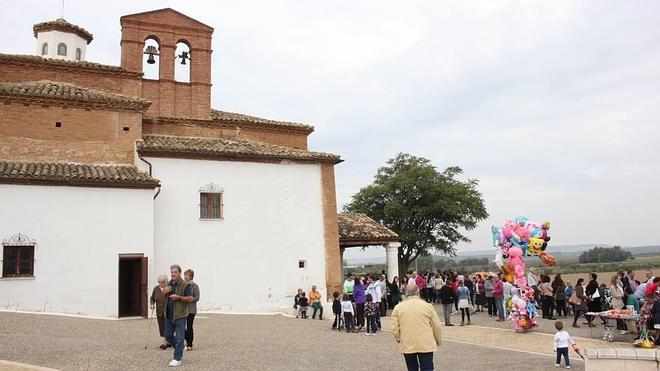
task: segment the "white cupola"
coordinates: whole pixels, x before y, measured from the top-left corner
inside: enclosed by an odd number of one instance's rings
[[[53,58],[77,61],[84,61],[86,54],[86,47],[93,39],[93,35],[81,27],[71,24],[61,17],[53,21],[38,23],[33,26],[34,35],[37,40],[37,55],[46,58]]]

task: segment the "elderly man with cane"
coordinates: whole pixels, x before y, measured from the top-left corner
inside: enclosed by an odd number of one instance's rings
[[[181,267],[173,264],[170,268],[171,279],[168,286],[162,291],[169,297],[165,306],[165,332],[167,341],[174,346],[173,360],[169,363],[170,367],[180,366],[183,352],[186,323],[188,315],[188,303],[193,301],[191,286],[181,276]]]
[[[405,300],[394,308],[392,315],[392,332],[405,359],[408,371],[425,371],[434,369],[433,360],[433,352],[436,351],[441,342],[440,320],[433,306],[419,298],[419,287],[415,284],[408,284],[405,289]]]
[[[158,327],[162,342],[160,346],[163,350],[170,346],[165,337],[165,305],[167,301],[167,294],[163,293],[167,285],[167,275],[159,275],[157,280],[158,284],[153,290],[150,299],[152,313],[151,318],[155,309],[157,317]]]

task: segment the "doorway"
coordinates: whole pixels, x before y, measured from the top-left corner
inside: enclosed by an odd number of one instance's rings
[[[119,264],[118,307],[118,317],[139,316],[148,317],[147,288],[147,258],[140,254],[133,254],[131,255],[119,255]]]

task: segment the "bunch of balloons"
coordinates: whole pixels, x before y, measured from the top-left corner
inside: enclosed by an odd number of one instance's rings
[[[527,217],[522,216],[512,219],[508,219],[502,227],[495,226],[491,227],[493,245],[496,249],[495,261],[507,281],[516,286],[512,289],[511,318],[514,322],[514,328],[518,331],[525,331],[535,325],[535,319],[536,311],[533,299],[534,295],[533,290],[528,286],[525,274],[526,268],[525,257],[536,256],[547,265],[552,266],[556,264],[555,258],[544,250],[548,248],[550,223],[546,221],[541,224],[529,221]]]

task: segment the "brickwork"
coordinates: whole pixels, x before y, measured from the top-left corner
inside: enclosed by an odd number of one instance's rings
[[[184,117],[209,120],[211,116],[210,98],[211,82],[211,46],[212,28],[171,9],[164,9],[155,11],[123,16],[120,20],[122,28],[121,50],[121,66],[128,71],[143,72],[143,52],[145,40],[152,38],[158,42],[161,56],[159,63],[159,80],[151,80],[145,83],[148,87],[144,89],[142,97],[153,102],[146,114],[153,116],[172,117]],[[180,41],[190,46],[190,83],[174,82],[174,63],[180,63],[180,59],[175,59],[176,45]]]
[[[237,125],[211,124],[203,125],[172,123],[156,123],[145,121],[143,124],[143,130],[144,134],[168,135],[210,138],[239,139],[244,139],[307,150],[307,134],[286,132],[259,130],[248,127],[241,127]],[[238,126],[241,130],[236,130]]]
[[[46,80],[56,81],[70,83],[90,88],[100,89],[110,92],[117,93],[139,97],[142,95],[141,80],[139,74],[130,74],[96,68],[91,68],[75,67],[63,64],[43,62],[38,62],[28,59],[11,59],[2,59],[0,65],[0,81],[7,82],[16,82]]]
[[[326,286],[329,300],[332,292],[337,291],[341,292],[342,258],[339,243],[335,184],[334,165],[328,164],[321,164],[322,197],[322,203],[324,226],[325,259],[326,267]]]
[[[64,161],[84,163],[115,163],[134,164],[134,142],[142,136],[141,127],[142,114],[138,112],[121,112],[102,110],[91,110],[53,106],[34,105],[18,103],[0,103],[0,157],[5,160],[36,161]],[[58,121],[61,127],[55,126]],[[128,131],[123,130],[126,126]]]

